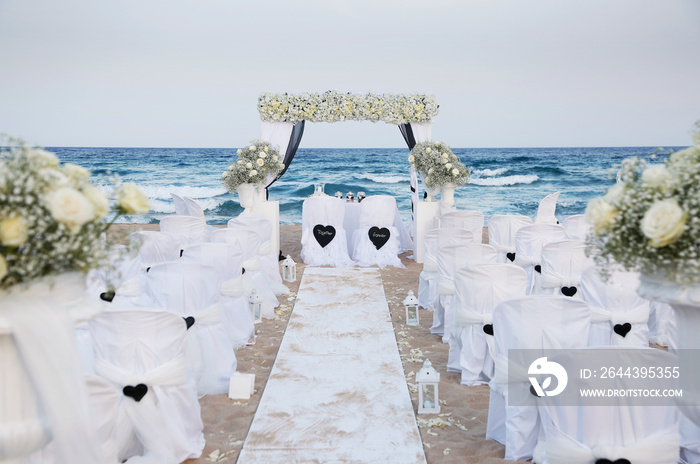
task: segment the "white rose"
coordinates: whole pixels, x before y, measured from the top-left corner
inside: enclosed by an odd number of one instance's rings
[[[658,164],[649,167],[642,172],[642,181],[650,187],[655,189],[664,190],[664,191],[669,189],[673,178],[664,165]]]
[[[69,187],[62,187],[49,193],[46,198],[47,207],[56,221],[66,226],[73,233],[77,233],[81,227],[95,217],[94,207],[90,201],[81,193],[74,189]]]
[[[257,171],[254,169],[250,171],[249,174],[250,177],[253,177],[257,175]]]
[[[641,223],[641,229],[645,236],[650,239],[649,244],[654,247],[662,247],[674,242],[683,234],[684,229],[687,216],[680,207],[675,199],[666,199],[654,203],[645,214]]]
[[[429,175],[433,174],[434,170],[434,168],[429,168],[428,172],[428,176]]]
[[[409,163],[412,164],[415,162],[415,156],[413,155],[409,155],[408,160]]]
[[[227,169],[232,172],[234,168],[234,165],[230,165]]]
[[[237,155],[241,155],[242,154],[242,150],[240,149],[241,148],[237,149]]]
[[[262,152],[259,152],[259,158],[264,159],[267,155],[264,151],[260,151]]]
[[[224,179],[229,176],[229,172],[225,171],[222,174],[222,179]]]
[[[448,162],[447,158],[443,158],[442,157],[441,162],[443,165],[448,163]]]
[[[603,232],[609,228],[615,218],[616,212],[612,205],[600,197],[589,201],[586,210],[586,217],[587,221],[592,227],[594,233],[599,234]]]
[[[268,152],[269,148],[267,145],[265,146],[264,147],[264,151],[267,152]]]
[[[443,159],[448,159],[449,156],[448,153],[444,152],[446,153],[442,153],[441,155]]]
[[[244,163],[244,161],[242,160],[238,160],[237,163],[239,165],[243,165]]]
[[[63,173],[76,184],[81,185],[88,182],[90,175],[90,171],[85,168],[81,166],[70,163],[66,163],[63,168]]]
[[[448,169],[452,169],[452,165],[453,167],[452,163],[449,163],[449,162],[445,164],[445,168]]]
[[[427,147],[426,150],[425,150],[427,154],[430,154],[432,151],[433,150],[429,147]]]
[[[8,273],[8,268],[7,263],[4,257],[5,256],[0,255],[0,282]]]
[[[95,218],[101,218],[107,215],[109,211],[110,207],[109,201],[102,193],[99,189],[92,185],[88,184],[83,187],[82,192],[89,201],[93,205],[94,209]]]
[[[247,169],[252,169],[253,166],[252,165],[249,161],[248,164],[247,162],[245,166],[246,168]]]
[[[454,176],[458,176],[459,174],[459,170],[456,168],[452,170],[453,177]]]
[[[251,145],[250,147],[249,145],[249,149],[250,151],[254,151],[256,150],[256,146],[255,145]]]
[[[285,168],[285,165],[282,163],[281,162],[279,166],[281,171],[282,170]]]
[[[259,158],[258,158],[256,162],[258,166],[262,167],[264,164],[264,163],[263,159]]]
[[[6,246],[16,247],[26,243],[28,236],[28,225],[26,220],[19,216],[12,216],[1,220],[0,221],[0,243]]]
[[[440,142],[435,142],[435,147],[440,147]]]
[[[127,214],[131,214],[146,213],[150,211],[150,207],[148,199],[138,188],[134,183],[126,183],[122,185],[118,200],[119,206],[125,210]]]

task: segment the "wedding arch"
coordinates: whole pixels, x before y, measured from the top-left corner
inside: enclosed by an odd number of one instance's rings
[[[379,121],[398,126],[403,137],[410,150],[418,143],[431,139],[431,119],[438,114],[439,107],[434,97],[422,94],[383,94],[369,93],[363,94],[328,91],[323,93],[313,93],[309,92],[298,94],[262,93],[258,100],[258,109],[261,119],[261,138],[279,147],[279,153],[283,157],[284,169],[270,182],[266,185],[266,189],[284,174],[290,165],[300,144],[306,122]],[[418,200],[417,187],[418,177],[412,166],[410,183],[412,199],[412,209]]]

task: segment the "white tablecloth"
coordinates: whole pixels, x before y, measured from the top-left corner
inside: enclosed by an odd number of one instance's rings
[[[352,257],[354,249],[354,244],[353,239],[355,231],[359,228],[360,219],[360,210],[361,204],[356,202],[351,203],[345,203],[345,208],[344,225],[348,246],[348,254]],[[397,206],[395,213],[393,225],[399,232],[400,251],[403,252],[413,249],[413,243],[410,237],[410,233],[404,224],[401,218]]]

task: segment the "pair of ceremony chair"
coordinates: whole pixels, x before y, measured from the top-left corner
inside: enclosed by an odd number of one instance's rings
[[[564,227],[558,224],[542,223],[527,225],[519,228],[515,235],[515,249],[514,264],[521,266],[526,270],[528,277],[528,294],[538,294],[540,286],[541,264],[541,255],[542,249],[545,244],[566,239],[566,233]]]

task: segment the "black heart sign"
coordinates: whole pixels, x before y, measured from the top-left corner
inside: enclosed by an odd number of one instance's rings
[[[534,269],[536,272],[541,273],[541,265],[536,265],[535,264]]]
[[[191,316],[187,316],[189,317],[183,317],[187,327],[187,329],[191,328],[194,324],[195,322],[195,318]]]
[[[488,334],[493,336],[494,333],[492,324],[485,324],[482,329],[484,333]]]
[[[631,330],[632,326],[628,321],[627,323],[614,325],[613,329],[615,333],[616,333],[624,338]]]
[[[388,241],[390,238],[390,232],[388,228],[381,228],[374,226],[369,229],[368,234],[370,241],[373,243],[377,250],[381,249]]]
[[[623,458],[613,461],[606,459],[599,459],[595,461],[595,464],[631,464],[631,461],[630,461],[626,459]]]
[[[128,385],[123,388],[123,395],[133,398],[136,402],[140,402],[143,397],[145,396],[148,391],[148,387],[144,384],[139,384],[135,386]]]
[[[108,291],[100,294],[100,299],[104,301],[109,302],[111,303],[115,296],[115,292],[113,291]]]
[[[515,252],[507,252],[506,255],[507,259],[508,259],[512,262],[514,262],[516,254]]]
[[[562,294],[568,297],[573,297],[577,292],[577,288],[574,286],[569,287],[563,286],[561,289]]]
[[[314,237],[320,246],[324,248],[333,240],[336,234],[336,231],[334,227],[330,225],[326,226],[320,224],[313,227],[313,231]]]

